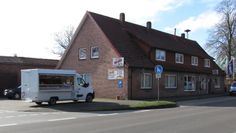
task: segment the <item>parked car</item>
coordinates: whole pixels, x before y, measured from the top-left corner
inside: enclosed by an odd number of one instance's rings
[[[230,95],[235,95],[236,93],[236,81],[235,81],[231,84],[229,92]]]
[[[10,89],[5,89],[4,91],[4,95],[9,99],[21,99],[21,86],[18,86],[18,87]]]

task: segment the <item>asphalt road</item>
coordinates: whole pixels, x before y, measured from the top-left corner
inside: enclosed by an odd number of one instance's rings
[[[218,97],[208,99],[179,102],[181,106],[177,108],[163,109],[132,111],[95,112],[93,113],[69,112],[58,111],[56,112],[26,112],[14,111],[0,110],[0,133],[40,133],[44,132],[61,133],[236,133],[236,97]]]

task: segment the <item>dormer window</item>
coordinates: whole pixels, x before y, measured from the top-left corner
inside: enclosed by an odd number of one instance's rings
[[[184,55],[179,53],[176,53],[175,56],[175,62],[181,64],[185,63],[184,62]]]
[[[198,66],[198,57],[194,56],[191,56],[191,64],[194,66]]]
[[[210,65],[210,59],[204,59],[204,67],[208,67],[209,69]]]
[[[161,50],[157,49],[156,52],[156,60],[159,61],[166,61],[166,52],[163,50]]]

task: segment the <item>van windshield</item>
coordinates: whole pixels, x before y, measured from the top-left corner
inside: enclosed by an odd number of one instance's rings
[[[85,82],[86,83],[83,78],[77,78],[78,84],[80,86],[84,86]]]

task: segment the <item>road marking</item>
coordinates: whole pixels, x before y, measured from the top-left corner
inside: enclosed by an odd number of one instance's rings
[[[28,115],[25,114],[21,114],[23,115],[19,115],[16,117],[24,117]]]
[[[77,117],[68,117],[70,118],[66,118],[54,119],[48,120],[49,122],[58,121],[68,120],[77,119]]]
[[[109,114],[99,114],[96,116],[107,116],[118,115],[118,113],[113,113]]]
[[[49,115],[51,113],[39,113],[42,115]]]
[[[5,127],[19,125],[17,123],[13,123],[11,124],[6,124],[0,125],[0,127]]]
[[[36,116],[40,114],[38,114],[30,114],[27,116]]]
[[[0,113],[11,113],[16,112],[18,111],[6,110],[0,110]]]
[[[132,112],[134,113],[139,113],[151,111],[152,110],[141,110],[137,111]]]
[[[6,118],[12,118],[16,116],[5,116],[7,117],[3,117]]]

